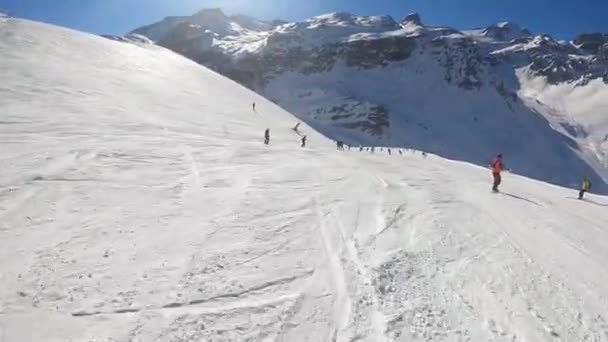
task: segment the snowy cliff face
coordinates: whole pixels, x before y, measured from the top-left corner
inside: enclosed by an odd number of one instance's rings
[[[512,167],[529,176],[574,186],[582,173],[608,180],[608,39],[602,34],[581,35],[572,42],[559,41],[547,35],[535,35],[513,23],[505,22],[467,31],[426,25],[418,14],[411,14],[399,23],[389,16],[358,16],[341,12],[327,14],[292,23],[270,23],[240,16],[228,16],[217,10],[204,10],[191,17],[170,18],[134,31],[221,73],[255,90],[291,111],[329,137],[357,144],[379,144],[415,147],[456,159],[465,160],[485,165],[492,154],[502,151],[510,157]]]

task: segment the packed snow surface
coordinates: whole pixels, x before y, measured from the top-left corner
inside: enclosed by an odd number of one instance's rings
[[[9,19],[0,23],[0,244],[0,341],[579,341],[608,341],[608,198],[592,195],[580,202],[573,191],[506,173],[501,194],[490,194],[490,171],[473,165],[405,151],[336,151],[332,143],[302,124],[299,131],[308,136],[308,147],[299,148],[300,138],[292,129],[297,119],[256,94],[180,56],[148,44],[128,44],[27,21]],[[264,129],[270,128],[270,145],[262,144]]]

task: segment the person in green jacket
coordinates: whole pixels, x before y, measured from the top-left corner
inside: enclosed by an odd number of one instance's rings
[[[579,193],[579,199],[582,200],[585,193],[589,191],[591,187],[591,183],[588,177],[584,177],[582,183],[581,189]]]

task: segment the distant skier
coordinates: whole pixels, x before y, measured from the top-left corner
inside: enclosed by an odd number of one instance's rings
[[[591,182],[589,178],[588,177],[584,177],[582,183],[581,188],[578,199],[581,200],[583,199],[584,194],[590,190],[591,186]]]
[[[307,137],[308,136],[304,135],[301,140],[301,147],[304,148],[306,144],[306,141]]]
[[[402,155],[403,154],[401,149],[400,151],[399,149],[399,154]]]
[[[264,142],[267,146],[269,143],[270,137],[269,133],[269,129],[267,128],[265,131],[265,136],[264,134],[265,139]]]
[[[388,154],[391,155],[392,153],[391,154],[391,150],[392,149],[388,148]]]
[[[337,146],[337,150],[342,151],[344,151],[344,142],[342,141],[338,141],[336,142]]]
[[[427,153],[424,151],[423,150],[422,155],[425,159],[427,157]]]
[[[256,110],[256,104],[254,101],[252,104],[252,108],[255,113]]]
[[[505,171],[507,169],[506,168],[503,162],[503,154],[499,154],[495,157],[494,157],[491,163],[491,166],[493,178],[493,184],[492,191],[496,193],[500,191],[498,188],[501,183],[501,172]]]
[[[298,134],[300,134],[299,129],[300,123],[298,122],[292,129]]]

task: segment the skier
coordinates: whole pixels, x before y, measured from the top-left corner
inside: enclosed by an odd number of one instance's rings
[[[265,131],[265,138],[264,143],[268,145],[269,143],[270,138],[269,134],[269,130],[268,127]]]
[[[391,150],[392,149],[388,148],[388,154],[391,155]]]
[[[422,155],[425,159],[427,157],[427,153],[423,151],[422,154]]]
[[[491,165],[492,172],[493,178],[493,184],[492,191],[496,193],[498,193],[499,192],[498,187],[501,183],[501,172],[505,171],[507,169],[506,168],[503,162],[503,157],[502,153],[499,154],[493,158]]]
[[[343,141],[337,141],[337,150],[342,151],[344,151],[344,145]]]
[[[581,200],[583,199],[584,194],[590,190],[591,186],[591,182],[589,178],[588,177],[584,177],[582,183],[581,190],[580,190],[578,199]]]
[[[256,103],[254,102],[253,101],[252,106],[253,111],[256,111]]]
[[[298,134],[300,134],[298,130],[300,125],[299,121],[292,129]]]
[[[306,135],[304,135],[301,140],[301,147],[304,148],[306,144],[306,139],[307,139]]]

